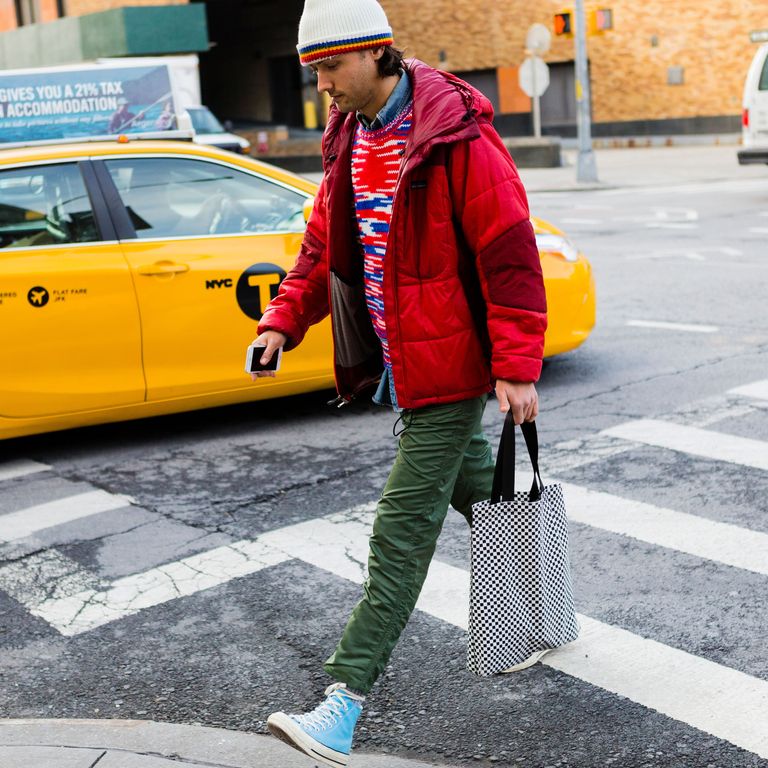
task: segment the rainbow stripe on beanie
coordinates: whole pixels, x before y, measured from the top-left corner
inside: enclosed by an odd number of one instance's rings
[[[298,48],[301,65],[306,66],[314,62],[326,59],[349,52],[391,45],[394,43],[391,30],[386,32],[358,37],[343,38],[320,43],[313,44]]]

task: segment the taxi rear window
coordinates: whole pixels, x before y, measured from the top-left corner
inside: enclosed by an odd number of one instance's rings
[[[66,163],[0,170],[0,248],[14,248],[35,247],[97,241],[99,237],[92,209],[80,171],[74,163]]]
[[[759,82],[758,89],[762,91],[768,91],[768,53],[767,53],[764,61],[762,70]]]

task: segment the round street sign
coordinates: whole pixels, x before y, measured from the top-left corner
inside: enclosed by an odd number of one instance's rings
[[[547,26],[540,23],[535,23],[529,27],[526,37],[526,49],[533,54],[540,55],[547,52],[550,48],[551,40],[551,33]]]
[[[519,72],[519,84],[522,90],[530,97],[539,97],[545,92],[549,85],[549,71],[548,67],[544,61],[537,57],[532,57],[526,59],[521,66]]]

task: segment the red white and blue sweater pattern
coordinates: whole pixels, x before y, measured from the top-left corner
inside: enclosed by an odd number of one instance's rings
[[[352,177],[356,215],[360,240],[364,255],[364,279],[366,300],[375,330],[381,342],[385,366],[391,368],[384,313],[383,286],[384,263],[390,226],[395,191],[401,167],[405,146],[412,123],[412,102],[409,102],[396,118],[380,129],[369,130],[359,124],[356,129],[352,151]]]

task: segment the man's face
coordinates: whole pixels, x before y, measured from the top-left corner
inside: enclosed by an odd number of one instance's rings
[[[366,106],[375,101],[381,79],[378,74],[377,59],[381,56],[383,49],[367,50],[350,52],[310,65],[317,78],[317,86],[320,93],[327,92],[341,112],[365,111]]]

